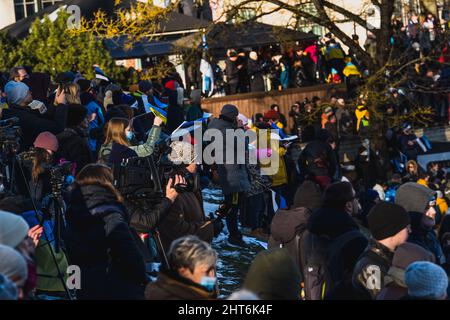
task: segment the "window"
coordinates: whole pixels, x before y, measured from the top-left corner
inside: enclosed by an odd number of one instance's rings
[[[15,15],[16,21],[30,16],[34,14],[43,9],[62,1],[63,0],[14,0],[15,11]]]

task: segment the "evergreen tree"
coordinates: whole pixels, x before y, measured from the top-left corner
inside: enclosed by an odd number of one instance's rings
[[[19,63],[23,65],[28,65],[33,67],[33,71],[50,73],[53,77],[58,73],[70,70],[73,64],[77,63],[79,70],[87,78],[94,78],[93,64],[97,64],[109,76],[114,77],[117,69],[102,41],[89,34],[84,34],[72,36],[67,33],[67,20],[69,16],[66,12],[62,11],[58,14],[57,18],[53,23],[46,15],[42,21],[36,20],[32,25],[30,34],[22,41],[18,44],[20,58]]]
[[[8,36],[7,32],[0,32],[0,72],[4,72],[8,71],[13,66],[17,65],[19,58],[19,54],[17,48],[18,48],[16,40]]]

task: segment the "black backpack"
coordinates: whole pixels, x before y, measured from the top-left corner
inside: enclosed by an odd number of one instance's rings
[[[365,238],[363,234],[357,230],[352,230],[332,240],[324,236],[320,236],[309,233],[304,243],[303,250],[305,258],[303,269],[304,269],[304,288],[306,300],[323,300],[338,282],[342,281],[344,277],[344,265],[341,258],[342,250],[346,244],[358,238]]]

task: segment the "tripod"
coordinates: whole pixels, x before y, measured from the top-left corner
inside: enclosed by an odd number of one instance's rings
[[[73,301],[75,298],[69,290],[65,281],[64,276],[59,266],[55,253],[59,253],[60,246],[61,224],[60,225],[62,211],[58,211],[58,209],[56,209],[60,214],[55,214],[56,233],[55,242],[56,246],[55,250],[54,250],[49,236],[44,227],[43,233],[46,243],[49,247],[52,258],[57,270],[57,278],[60,280],[68,299]],[[19,158],[16,155],[16,160],[26,187],[29,196],[32,204],[36,219],[39,221],[39,226],[44,226],[45,218],[40,216],[34,197],[32,195],[30,187],[24,171]],[[57,199],[62,201],[62,197],[59,191],[57,194]],[[55,207],[59,207],[56,204]]]

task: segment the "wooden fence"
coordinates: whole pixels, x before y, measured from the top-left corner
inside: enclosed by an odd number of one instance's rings
[[[278,104],[282,113],[286,116],[289,128],[292,127],[292,119],[288,116],[291,106],[297,101],[302,101],[306,98],[310,99],[315,96],[319,97],[324,100],[328,99],[333,95],[340,95],[345,94],[345,86],[341,85],[330,85],[326,84],[322,85],[300,88],[290,89],[282,91],[261,92],[232,95],[221,97],[206,99],[202,101],[202,107],[204,110],[214,114],[214,116],[218,116],[223,105],[228,104],[232,104],[236,105],[241,113],[250,118],[252,116],[256,113],[263,113],[269,110],[270,106],[273,104]]]

